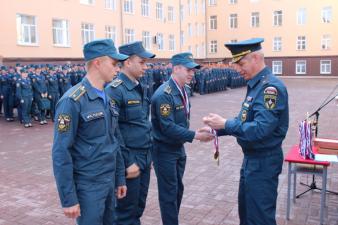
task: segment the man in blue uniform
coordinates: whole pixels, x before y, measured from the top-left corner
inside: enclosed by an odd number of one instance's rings
[[[27,128],[32,127],[31,114],[31,110],[33,99],[33,89],[31,80],[28,76],[28,72],[25,68],[21,68],[23,69],[20,69],[21,76],[22,77],[17,80],[16,85],[16,95],[19,100],[20,100],[20,104],[18,112],[18,114],[21,113],[21,115],[19,115],[19,119],[21,117],[23,121],[24,127]]]
[[[210,133],[199,130],[195,131],[189,130],[190,110],[190,102],[187,93],[188,85],[194,75],[194,70],[201,66],[193,61],[192,53],[181,53],[175,55],[170,59],[173,66],[171,78],[159,87],[154,94],[151,101],[151,120],[153,127],[154,148],[153,149],[153,161],[158,183],[159,199],[162,221],[164,225],[179,225],[178,216],[181,202],[183,195],[184,186],[182,181],[186,162],[186,155],[184,147],[184,143],[191,142],[195,139],[202,141],[209,141],[214,138]]]
[[[155,57],[155,55],[145,50],[141,41],[136,41],[119,47],[119,52],[130,57],[123,62],[121,70],[117,77],[106,89],[108,96],[114,100],[119,110],[119,126],[124,142],[125,146],[121,149],[126,168],[127,176],[126,182],[128,191],[126,198],[118,200],[116,211],[117,219],[117,225],[137,225],[141,224],[140,219],[145,208],[150,178],[151,154],[152,143],[151,136],[151,124],[149,120],[149,111],[150,101],[147,92],[147,88],[141,84],[140,79],[144,74],[147,68],[146,63],[147,59]]]
[[[118,113],[115,102],[108,97],[104,90],[104,85],[112,80],[118,70],[118,60],[126,60],[128,56],[118,53],[111,39],[102,39],[87,43],[83,50],[87,68],[87,75],[81,82],[67,91],[57,104],[54,131],[54,140],[52,152],[54,174],[60,198],[64,213],[67,217],[76,218],[79,225],[109,225],[113,224],[115,201],[115,191],[117,198],[123,198],[126,193],[124,164],[120,151],[120,145],[117,138],[119,133],[117,126],[118,118]]]
[[[264,39],[256,38],[240,42],[227,44],[225,46],[232,52],[234,66],[247,82],[247,93],[240,112],[237,117],[230,119],[226,119],[216,114],[211,114],[203,118],[204,122],[212,128],[217,130],[217,135],[230,135],[235,136],[244,153],[244,158],[240,174],[239,195],[238,193],[240,225],[275,225],[276,202],[277,198],[278,177],[281,172],[283,161],[282,142],[287,134],[289,118],[288,105],[288,95],[287,90],[283,83],[271,73],[270,69],[265,65],[263,53],[261,49],[261,43]]]

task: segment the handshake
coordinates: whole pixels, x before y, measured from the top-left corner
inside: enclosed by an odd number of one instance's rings
[[[203,142],[207,142],[212,140],[216,137],[215,136],[211,131],[211,129],[224,129],[225,125],[226,119],[216,114],[211,113],[207,116],[203,117],[203,121],[206,126],[207,124],[207,127],[200,128],[196,130],[194,138]]]

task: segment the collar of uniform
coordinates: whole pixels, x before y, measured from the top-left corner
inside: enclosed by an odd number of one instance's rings
[[[180,93],[180,89],[179,91],[178,88],[175,82],[172,77],[169,79],[169,84],[172,89],[172,94],[175,95],[180,95],[181,91]]]
[[[84,79],[83,77],[82,84],[84,85],[85,89],[88,94],[89,99],[94,100],[97,98],[99,98],[99,97],[95,90],[94,91],[94,87],[90,84],[89,80],[85,77]]]
[[[249,83],[247,83],[250,88],[252,88],[262,79],[267,75],[270,73],[271,73],[268,67],[265,67],[264,69],[260,71],[257,75],[250,80],[247,82]]]
[[[121,72],[122,73],[119,73],[118,77],[121,79],[127,88],[128,90],[132,90],[133,89],[137,86],[137,84],[129,79],[127,75]]]

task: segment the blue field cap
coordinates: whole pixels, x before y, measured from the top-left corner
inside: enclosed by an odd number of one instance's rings
[[[103,56],[107,56],[113,59],[117,60],[122,61],[128,58],[129,56],[123,54],[119,54],[116,49],[112,40],[110,39],[100,39],[88,43],[84,45],[83,52],[85,60],[86,61],[87,61]]]
[[[238,62],[246,55],[252,52],[257,51],[261,49],[261,43],[265,40],[262,38],[251,38],[253,39],[245,40],[240,42],[230,43],[225,43],[225,47],[226,47],[231,51],[232,55],[232,62],[236,63],[237,62]]]
[[[172,57],[170,61],[173,66],[178,65],[182,65],[186,67],[187,68],[192,69],[194,68],[199,69],[201,66],[194,61],[193,56],[190,52],[183,52],[185,53],[180,53],[173,56]]]
[[[129,56],[136,55],[142,58],[154,58],[156,55],[150,52],[146,51],[146,50],[143,46],[141,41],[137,41],[131,43],[125,44],[119,47],[119,52],[121,53]]]

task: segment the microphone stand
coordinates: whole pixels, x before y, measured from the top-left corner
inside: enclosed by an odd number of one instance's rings
[[[315,116],[315,137],[319,136],[318,135],[318,127],[319,113],[322,108],[323,108],[332,101],[338,96],[338,94],[328,100],[328,98],[332,93],[338,86],[337,84],[336,86],[330,94],[324,101],[320,107],[313,113],[309,116],[309,118],[313,116]],[[300,182],[300,184],[308,187],[309,188],[305,191],[297,195],[296,198],[298,198],[304,194],[312,190],[319,190],[321,191],[322,189],[317,187],[315,179],[315,175],[316,168],[315,164],[313,168],[312,181],[310,185]],[[332,194],[338,195],[338,192],[335,192],[327,190],[325,191]]]

